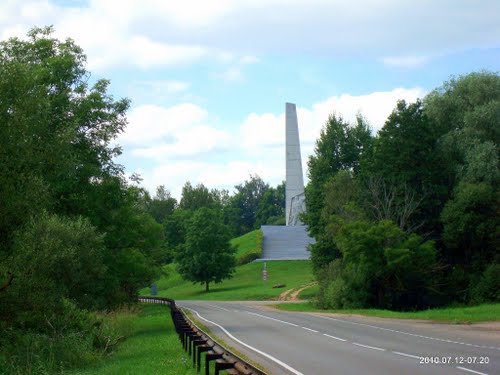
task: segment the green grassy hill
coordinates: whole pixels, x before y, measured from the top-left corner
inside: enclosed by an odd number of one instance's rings
[[[253,231],[236,238],[232,239],[230,242],[233,247],[236,247],[237,250],[235,255],[237,259],[237,264],[240,265],[248,263],[256,259],[261,257],[262,251],[262,231],[259,229]]]
[[[218,284],[210,283],[210,292],[206,292],[203,284],[194,284],[188,281],[184,281],[177,272],[173,263],[164,267],[166,275],[156,282],[159,296],[180,300],[185,299],[208,300],[269,300],[276,299],[283,291],[301,286],[314,281],[310,261],[266,261],[267,273],[267,281],[262,281],[263,262],[248,263],[261,256],[262,238],[262,232],[260,229],[231,240],[231,244],[237,248],[236,257],[238,266],[233,278]],[[145,288],[141,291],[141,295],[150,295],[150,288]],[[285,288],[272,288],[276,284],[286,284]]]
[[[266,265],[269,277],[265,283],[262,279],[263,262],[256,262],[237,267],[234,277],[219,284],[211,284],[210,292],[206,293],[203,285],[184,281],[176,271],[174,265],[167,266],[168,276],[160,279],[157,283],[159,296],[180,300],[186,299],[201,300],[270,300],[275,299],[285,290],[298,287],[314,281],[310,261],[267,261]],[[148,287],[141,291],[143,295],[151,295]],[[276,284],[286,284],[285,288],[272,288]]]

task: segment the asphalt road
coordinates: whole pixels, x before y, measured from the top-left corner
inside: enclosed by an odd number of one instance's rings
[[[267,369],[270,374],[351,375],[458,374],[465,375],[477,374],[500,375],[500,329],[498,324],[484,325],[454,325],[423,322],[325,314],[283,312],[272,309],[259,303],[237,302],[177,301],[178,306],[191,309],[197,319],[212,330],[216,336]]]

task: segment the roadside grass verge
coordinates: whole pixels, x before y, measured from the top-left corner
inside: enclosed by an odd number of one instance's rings
[[[440,308],[411,312],[400,312],[387,310],[369,309],[363,309],[325,310],[318,308],[311,302],[304,302],[300,303],[284,303],[272,306],[278,309],[287,311],[306,312],[320,312],[344,314],[349,314],[398,319],[408,319],[427,320],[460,324],[488,321],[500,321],[500,303],[494,304],[484,304],[476,306]]]
[[[164,305],[145,304],[141,306],[141,311],[135,318],[132,332],[128,339],[119,345],[111,356],[102,359],[93,365],[85,368],[67,372],[68,375],[113,375],[158,374],[185,375],[193,375],[197,373],[192,367],[192,361],[184,351],[175,331],[168,307]]]
[[[286,288],[272,288],[276,284],[285,284],[287,288],[297,288],[314,280],[311,267],[311,261],[270,261],[266,262],[268,274],[266,283],[262,279],[263,262],[254,262],[237,267],[233,278],[220,283],[210,285],[210,292],[205,292],[203,285],[184,281],[176,271],[173,264],[166,267],[167,275],[156,282],[158,290],[158,296],[171,298],[177,300],[234,300],[277,300],[280,293]],[[146,288],[141,291],[141,295],[150,295],[150,289]]]
[[[314,299],[317,295],[319,291],[319,285],[317,284],[305,289],[301,292],[298,295],[298,299],[301,300],[309,300]]]

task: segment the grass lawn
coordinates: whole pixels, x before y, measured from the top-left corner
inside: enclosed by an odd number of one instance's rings
[[[303,300],[307,300],[315,298],[317,294],[319,291],[319,285],[313,285],[312,287],[305,289],[301,292],[299,293],[298,298],[298,299]]]
[[[262,249],[261,250],[262,242],[262,231],[259,229],[252,231],[241,236],[233,239],[230,241],[231,245],[236,247],[237,251],[235,255],[237,259],[248,253],[255,252],[261,253]]]
[[[192,367],[192,360],[184,351],[175,331],[168,307],[163,305],[143,304],[141,313],[137,316],[131,336],[118,346],[115,352],[108,358],[99,361],[94,366],[66,373],[72,375],[109,375],[113,374],[120,375],[128,375],[145,374],[154,375],[158,374],[183,375],[196,375],[196,371]]]
[[[399,312],[387,310],[369,309],[322,310],[316,307],[310,302],[288,304],[285,303],[273,306],[279,309],[288,311],[311,312],[326,312],[344,314],[354,314],[377,317],[403,319],[418,319],[456,323],[468,323],[486,321],[500,321],[500,303],[494,304],[485,304],[476,306],[440,308],[419,311],[417,312]]]
[[[192,299],[197,300],[267,300],[276,299],[284,291],[291,288],[295,288],[314,281],[310,261],[266,261],[268,276],[266,283],[262,279],[263,262],[256,262],[237,267],[233,278],[218,284],[210,284],[210,292],[206,293],[203,285],[184,281],[176,271],[173,265],[169,265],[167,269],[169,275],[156,282],[159,296],[180,300]],[[141,290],[141,295],[150,295],[149,287]],[[286,288],[271,288],[276,284],[286,284]]]

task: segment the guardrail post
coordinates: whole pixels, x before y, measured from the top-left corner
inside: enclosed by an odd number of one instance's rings
[[[193,367],[197,366],[196,365],[197,354],[196,356],[197,351],[196,350],[198,346],[202,346],[201,345],[206,343],[206,340],[202,339],[196,339],[192,341],[193,347]]]
[[[210,351],[214,347],[207,345],[200,345],[202,346],[198,346],[197,355],[197,372],[200,372],[201,368],[201,353]]]
[[[207,353],[205,359],[205,375],[211,375],[209,374],[210,366],[210,361],[215,360],[222,358],[222,354],[213,353],[215,354],[213,354]]]
[[[216,361],[215,366],[215,375],[219,375],[220,370],[225,370],[229,369],[234,368],[234,363],[223,362],[221,361]]]

